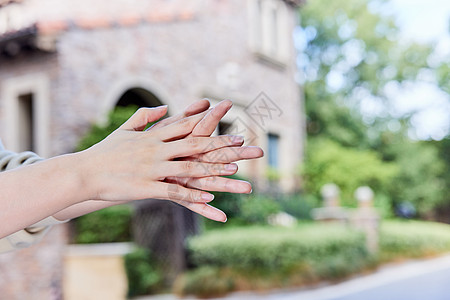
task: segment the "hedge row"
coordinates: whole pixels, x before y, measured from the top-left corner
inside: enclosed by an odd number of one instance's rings
[[[119,205],[100,210],[77,218],[75,224],[76,230],[74,238],[75,242],[83,244],[96,243],[127,242],[132,240],[131,233],[131,228],[132,206],[128,205]]]
[[[380,259],[384,261],[396,259],[422,257],[450,251],[450,226],[446,224],[430,222],[416,221],[387,221],[383,222],[380,228]]]
[[[203,235],[191,238],[188,244],[190,260],[198,267],[180,277],[174,289],[179,295],[194,294],[201,297],[212,297],[238,290],[258,290],[302,285],[324,280],[339,279],[387,261],[433,255],[450,251],[450,225],[416,221],[383,221],[380,230],[379,256],[375,257],[368,254],[365,248],[365,238],[361,233],[342,226],[312,223],[289,229],[264,226],[232,228],[208,231]]]
[[[190,260],[197,268],[180,277],[174,287],[174,292],[182,296],[192,294],[202,297],[213,297],[222,295],[235,290],[263,290],[307,284],[322,280],[339,279],[364,269],[369,266],[372,261],[365,247],[365,238],[360,232],[354,231],[342,226],[319,224],[304,225],[289,229],[264,226],[233,228],[218,230],[213,230],[189,240],[188,247],[190,254]]]
[[[365,239],[361,233],[349,230],[344,227],[333,225],[313,225],[289,229],[270,227],[250,227],[237,229],[213,230],[203,235],[191,239],[188,245],[191,255],[191,261],[198,266],[230,267],[249,270],[254,269],[260,269],[269,271],[278,270],[287,270],[296,265],[303,264],[326,264],[339,257],[350,265],[354,265],[359,261],[366,259],[368,255],[365,246]]]

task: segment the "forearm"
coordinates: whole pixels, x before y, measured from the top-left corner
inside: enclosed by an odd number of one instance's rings
[[[89,190],[83,186],[82,171],[82,166],[76,154],[71,154],[57,157],[31,165],[0,173],[0,238],[4,237],[33,224],[66,208],[89,198]]]
[[[60,221],[64,221],[78,217],[86,214],[112,206],[121,204],[128,203],[128,201],[113,201],[115,202],[110,201],[92,200],[88,200],[83,202],[77,203],[66,208],[54,214],[53,213],[53,217]]]

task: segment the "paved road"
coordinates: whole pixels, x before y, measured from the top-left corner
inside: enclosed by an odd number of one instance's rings
[[[221,300],[239,300],[243,299],[248,300],[450,300],[450,255],[422,261],[415,261],[399,265],[387,266],[372,274],[360,277],[338,284],[310,290],[275,292],[270,294],[260,295],[252,293],[236,293],[224,298],[218,298]],[[176,299],[173,295],[169,295],[141,299],[169,300]]]
[[[330,298],[330,300],[382,300],[403,300],[450,300],[450,269],[447,270],[439,271],[433,273],[402,280],[374,288],[344,296],[335,298]]]

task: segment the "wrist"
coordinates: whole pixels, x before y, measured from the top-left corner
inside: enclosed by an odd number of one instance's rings
[[[83,157],[80,152],[76,153],[62,155],[55,158],[58,161],[57,166],[61,175],[61,177],[64,182],[62,183],[70,193],[69,199],[69,205],[71,205],[85,201],[92,198],[89,197],[92,193],[91,185],[89,183],[89,169]]]

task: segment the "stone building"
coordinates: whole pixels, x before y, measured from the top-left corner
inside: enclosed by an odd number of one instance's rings
[[[6,148],[13,151],[32,150],[44,157],[48,157],[73,151],[79,139],[93,123],[105,121],[106,113],[118,105],[136,104],[142,106],[169,105],[169,114],[180,113],[190,102],[206,97],[215,103],[223,99],[233,99],[234,106],[216,131],[243,134],[249,144],[262,146],[266,153],[264,159],[240,163],[240,175],[252,179],[261,190],[267,186],[267,173],[277,174],[281,188],[286,191],[297,189],[297,169],[302,157],[304,126],[301,90],[295,80],[296,67],[292,33],[298,17],[298,0],[116,0],[0,0],[0,136]],[[48,247],[55,255],[40,255],[39,260],[52,260],[52,270],[61,268],[60,250],[64,244],[64,227],[53,229],[48,238],[54,242],[35,247],[34,250],[0,256],[0,289],[1,293],[18,275],[4,276],[6,271],[1,268],[10,261],[19,260],[28,255],[39,255],[39,247]],[[54,285],[55,295],[61,282],[59,271],[52,271],[46,286]],[[38,296],[37,291],[34,296],[20,299],[52,299],[47,295]],[[44,267],[35,265],[34,273]]]

